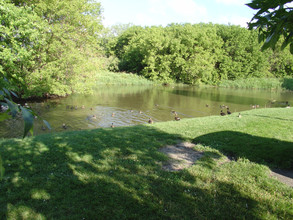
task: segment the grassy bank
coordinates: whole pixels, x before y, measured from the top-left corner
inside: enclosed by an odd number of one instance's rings
[[[219,87],[232,88],[237,88],[256,89],[278,89],[289,90],[293,90],[293,79],[291,78],[285,78],[281,79],[277,78],[250,78],[246,79],[238,79],[233,81],[231,80],[224,80],[218,85]]]
[[[101,71],[97,73],[96,78],[96,83],[99,85],[152,85],[156,84],[156,82],[149,80],[141,76],[135,74],[127,73],[122,73],[124,72],[119,73],[107,71]]]
[[[247,79],[238,79],[233,81],[231,80],[224,80],[218,84],[219,87],[230,88],[258,89],[268,89],[293,90],[293,78],[281,78],[283,79],[275,78],[249,78]],[[101,85],[155,85],[162,84],[162,82],[149,80],[141,76],[135,74],[127,73],[120,73],[108,71],[101,71],[96,74],[96,84]],[[181,83],[177,85],[182,85]]]
[[[59,133],[38,136],[24,139],[0,139],[0,150],[6,171],[4,179],[0,183],[0,219],[94,219],[98,218],[105,219],[293,219],[293,189],[270,177],[268,166],[293,168],[293,108],[289,109],[260,109],[243,112],[241,119],[234,114],[225,117],[215,116],[137,126]],[[165,172],[161,168],[168,158],[157,150],[168,144],[173,144],[180,141],[191,141],[196,144],[195,149],[204,152],[204,156],[194,166],[179,172]],[[225,155],[233,156],[235,160],[228,163]]]

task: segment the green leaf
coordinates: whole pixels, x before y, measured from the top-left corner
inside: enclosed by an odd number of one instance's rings
[[[48,128],[49,129],[51,130],[51,127],[49,123],[45,120],[43,120],[44,123]]]
[[[18,98],[18,95],[12,91],[10,91],[11,94],[17,98]]]
[[[15,117],[18,111],[18,105],[10,101],[9,99],[5,98],[4,98],[12,114],[12,117]]]
[[[25,123],[25,125],[23,139],[26,135],[27,137],[28,132],[32,132],[30,133],[33,134],[33,127],[34,117],[32,113],[27,109],[21,106],[20,107],[22,112],[22,116]]]
[[[256,4],[258,3],[252,2],[245,5],[247,5],[247,6],[253,9],[258,9],[261,7]]]
[[[5,88],[3,88],[4,91],[11,100],[11,95],[9,91],[10,90],[8,90]]]

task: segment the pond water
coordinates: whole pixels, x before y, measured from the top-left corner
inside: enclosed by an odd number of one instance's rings
[[[115,127],[142,124],[148,123],[150,117],[155,122],[174,120],[174,114],[171,112],[175,110],[180,118],[187,118],[200,117],[212,115],[219,115],[221,110],[227,111],[225,108],[221,109],[221,105],[229,106],[230,112],[236,112],[251,109],[253,105],[259,105],[260,108],[277,107],[286,107],[286,102],[293,103],[293,93],[284,91],[229,89],[220,88],[200,87],[180,86],[176,87],[152,86],[100,86],[94,94],[90,95],[85,95],[75,94],[68,97],[35,103],[28,103],[28,105],[38,113],[39,117],[35,120],[34,135],[51,132],[57,132],[67,130],[75,130],[111,127],[112,123]],[[0,137],[21,137],[23,130],[23,121],[19,118],[14,119],[10,119],[0,122]],[[42,127],[43,124],[41,118],[46,120],[53,126],[51,131]],[[66,124],[66,129],[61,125]]]

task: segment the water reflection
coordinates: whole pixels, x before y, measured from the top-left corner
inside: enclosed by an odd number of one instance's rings
[[[42,118],[46,119],[53,127],[53,132],[57,132],[67,130],[72,130],[89,129],[105,127],[111,127],[112,123],[117,127],[147,123],[150,117],[155,122],[174,120],[174,114],[171,112],[175,110],[180,118],[200,117],[211,115],[220,115],[221,105],[229,106],[230,112],[236,112],[251,109],[253,105],[258,105],[262,108],[280,106],[284,106],[286,102],[293,103],[293,92],[258,90],[251,90],[189,87],[188,86],[174,87],[152,86],[100,86],[94,94],[90,95],[82,95],[76,94],[66,98],[51,100],[39,103],[28,103],[39,115]],[[23,122],[19,119],[10,119],[1,122],[0,137],[21,137],[23,128]],[[37,135],[43,133],[50,132],[42,127],[42,120],[38,117],[35,121],[34,133]]]

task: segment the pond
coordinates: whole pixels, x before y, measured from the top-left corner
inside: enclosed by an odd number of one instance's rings
[[[251,109],[256,105],[260,108],[279,107],[284,107],[288,104],[285,102],[293,103],[293,92],[266,90],[252,90],[203,87],[179,86],[176,87],[168,86],[100,86],[93,95],[88,95],[75,94],[65,98],[47,100],[43,102],[26,103],[38,113],[39,117],[35,119],[34,131],[34,135],[51,132],[57,132],[67,130],[75,130],[111,127],[112,123],[115,127],[142,124],[148,123],[149,117],[155,122],[174,120],[174,112],[175,110],[181,119],[207,116],[214,115],[220,115],[221,110],[226,113],[228,109],[219,106],[228,106],[231,112],[238,112]],[[15,118],[0,122],[0,137],[21,137],[23,130],[23,121],[19,118]],[[45,129],[41,119],[47,120],[52,125],[52,130]]]

